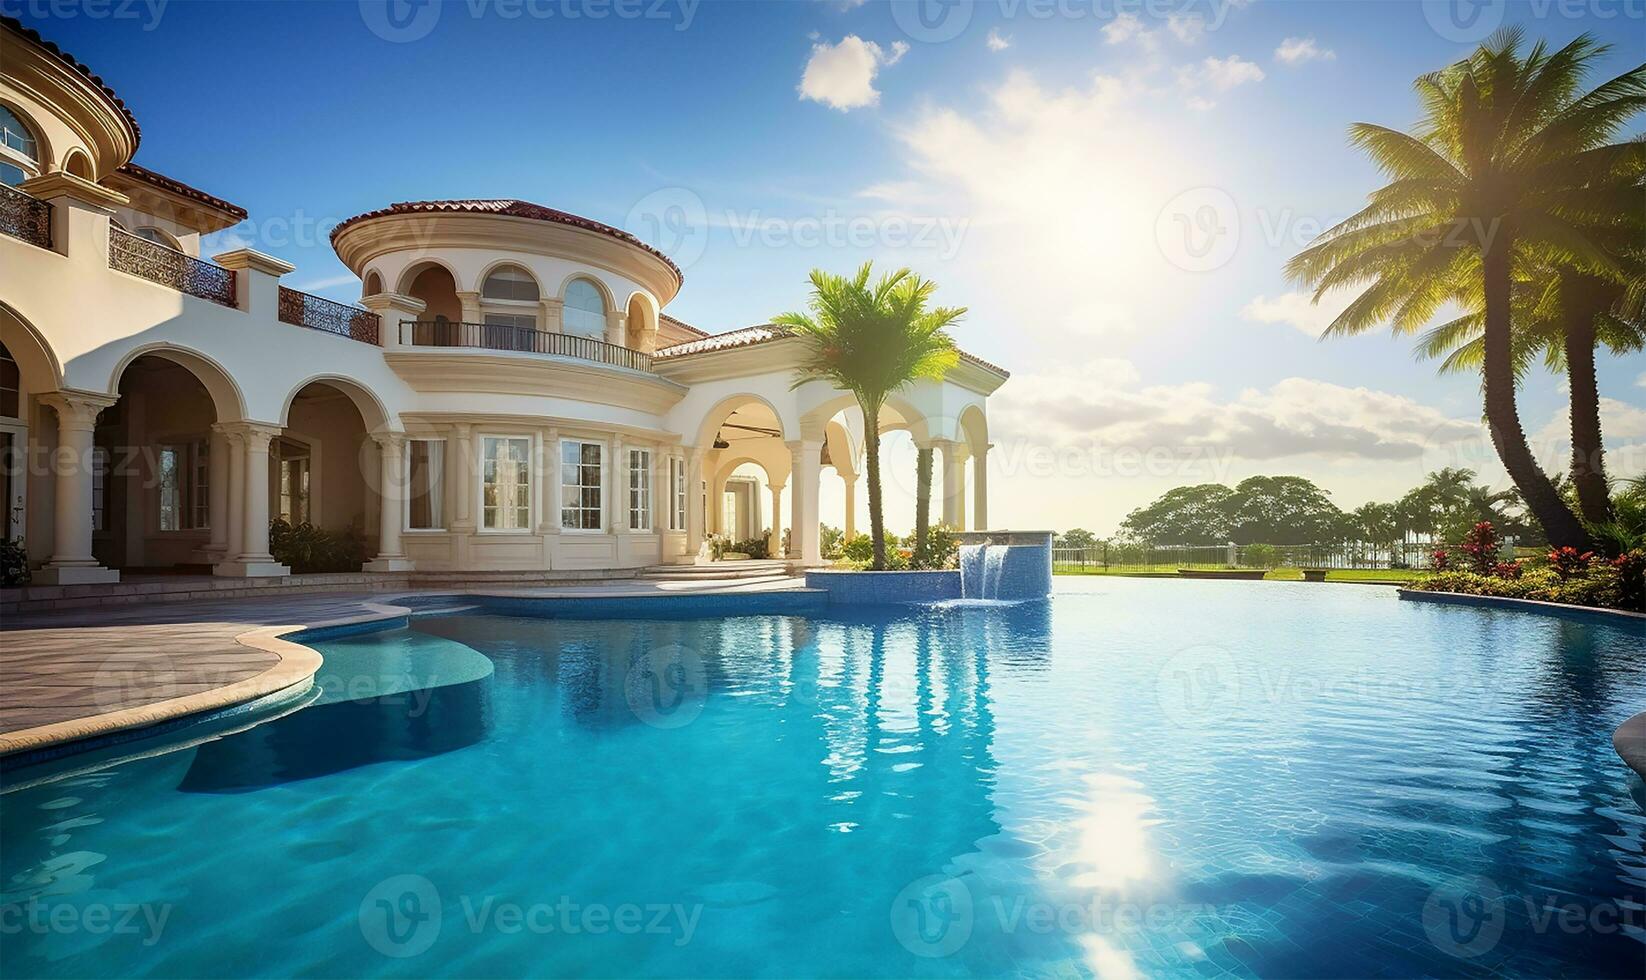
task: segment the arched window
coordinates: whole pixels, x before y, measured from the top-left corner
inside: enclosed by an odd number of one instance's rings
[[[87,180],[93,180],[94,177],[89,159],[85,154],[77,150],[72,150],[66,157],[64,168],[69,174]]]
[[[568,284],[565,293],[563,311],[563,329],[565,333],[598,338],[604,338],[606,326],[606,310],[603,295],[594,283],[586,279],[578,278]]]
[[[19,116],[7,107],[0,105],[0,182],[14,186],[38,174],[40,154],[39,144],[32,128],[25,124]]]
[[[368,272],[363,282],[362,296],[367,296],[376,295],[382,293],[383,289],[381,277],[377,271],[373,270]]]
[[[484,282],[482,288],[482,298],[490,300],[524,301],[537,302],[540,296],[538,284],[528,271],[517,266],[502,266],[490,273]]]
[[[161,245],[174,250],[182,251],[181,245],[178,240],[163,230],[152,226],[144,226],[136,229],[135,234],[138,237],[150,242]]]

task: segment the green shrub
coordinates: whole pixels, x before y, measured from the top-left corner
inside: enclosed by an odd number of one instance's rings
[[[278,563],[290,566],[294,573],[358,572],[365,561],[365,539],[354,528],[341,532],[329,531],[306,522],[294,525],[281,519],[270,522],[270,552]]]
[[[1278,549],[1272,544],[1250,544],[1241,549],[1241,563],[1247,567],[1272,569],[1278,567],[1280,563],[1280,555]]]
[[[844,543],[844,533],[842,529],[825,524],[820,526],[820,548],[822,556],[831,559],[841,557],[841,549]],[[785,536],[786,542],[788,533],[786,529]]]
[[[0,539],[0,587],[16,587],[27,585],[31,580],[32,574],[28,564],[26,549],[22,538],[15,539]]]
[[[929,527],[925,543],[911,541],[912,554],[909,563],[909,568],[916,569],[941,570],[959,568],[958,553],[959,545],[955,530],[943,524]]]
[[[841,549],[841,557],[848,561],[870,563],[873,557],[873,548],[871,536],[864,534],[859,534],[844,542]]]
[[[730,551],[747,555],[752,559],[766,559],[769,555],[769,543],[767,537],[758,537],[736,542],[730,546]]]
[[[1641,611],[1641,591],[1640,574],[1646,571],[1646,551],[1632,561],[1596,563],[1583,573],[1564,578],[1550,567],[1532,568],[1521,566],[1517,577],[1502,575],[1484,575],[1458,570],[1438,572],[1413,584],[1418,590],[1533,600],[1573,605]]]

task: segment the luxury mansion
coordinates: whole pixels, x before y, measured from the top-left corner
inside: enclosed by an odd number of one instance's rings
[[[36,583],[105,583],[128,571],[199,567],[224,577],[288,575],[269,549],[273,519],[349,533],[366,542],[366,571],[518,571],[634,568],[697,561],[710,533],[740,539],[768,535],[774,551],[802,564],[820,562],[819,491],[823,478],[844,480],[848,534],[863,446],[853,397],[819,382],[792,388],[802,353],[800,341],[768,325],[709,335],[665,314],[684,279],[669,257],[613,226],[515,199],[400,202],[342,221],[330,236],[337,254],[362,283],[358,306],[315,297],[281,284],[293,266],[247,247],[203,258],[201,237],[247,219],[235,204],[133,163],[140,132],[131,111],[93,71],[11,19],[0,30],[0,431],[7,538],[24,540]],[[970,355],[944,380],[900,392],[881,429],[902,429],[941,458],[940,518],[958,527],[986,527],[987,400],[1007,374]]]

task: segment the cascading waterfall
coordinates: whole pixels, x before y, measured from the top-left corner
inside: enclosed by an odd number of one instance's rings
[[[1050,593],[1050,545],[1009,543],[1002,543],[986,540],[980,543],[962,545],[960,552],[960,574],[961,596],[965,601],[1011,602],[1043,598]]]
[[[982,598],[984,586],[984,572],[988,545],[962,546],[960,559],[961,597],[968,599]]]

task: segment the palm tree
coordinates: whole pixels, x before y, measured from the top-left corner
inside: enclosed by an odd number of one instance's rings
[[[1605,277],[1618,274],[1614,260],[1590,237],[1630,205],[1606,185],[1607,178],[1639,164],[1646,144],[1610,142],[1619,129],[1646,105],[1646,65],[1640,65],[1585,94],[1577,95],[1594,61],[1606,51],[1586,34],[1551,54],[1541,42],[1520,56],[1521,32],[1512,28],[1495,34],[1464,60],[1415,83],[1426,117],[1414,135],[1363,122],[1351,127],[1351,141],[1369,154],[1392,181],[1372,194],[1368,207],[1331,229],[1287,265],[1289,274],[1316,287],[1315,299],[1334,289],[1362,286],[1364,290],[1327,329],[1326,336],[1354,335],[1386,321],[1401,334],[1420,328],[1448,300],[1481,310],[1484,413],[1498,456],[1553,544],[1587,546],[1590,535],[1535,461],[1517,411],[1510,293],[1518,268],[1551,260]]]
[[[958,351],[945,329],[964,316],[965,308],[926,308],[937,284],[920,278],[905,268],[883,275],[871,285],[872,263],[865,262],[851,279],[814,269],[810,277],[809,312],[784,313],[773,321],[794,331],[809,346],[808,362],[797,372],[794,388],[818,379],[855,394],[863,415],[874,570],[887,567],[878,438],[881,411],[889,395],[919,379],[940,379],[958,362]]]
[[[1612,520],[1612,506],[1605,469],[1595,359],[1597,346],[1619,356],[1646,348],[1646,252],[1625,248],[1617,257],[1622,276],[1604,277],[1570,267],[1535,270],[1543,285],[1517,282],[1511,298],[1512,362],[1518,379],[1540,353],[1549,370],[1567,374],[1571,436],[1571,475],[1582,519],[1592,526]],[[1483,311],[1478,309],[1427,331],[1417,347],[1422,356],[1443,358],[1440,372],[1479,371],[1483,360]],[[1646,213],[1645,191],[1631,218],[1636,241],[1645,233],[1641,219]]]

